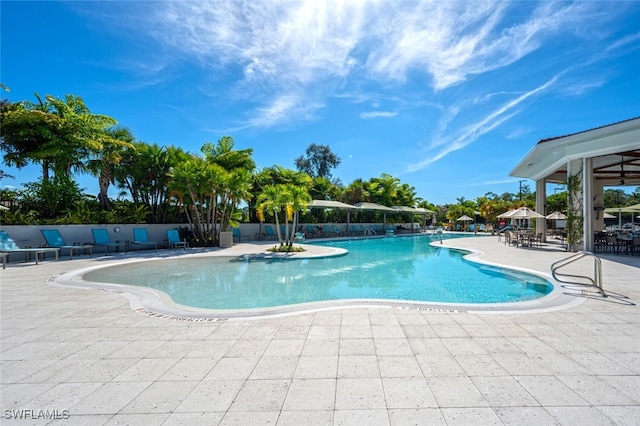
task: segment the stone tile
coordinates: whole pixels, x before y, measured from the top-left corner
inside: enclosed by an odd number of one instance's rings
[[[516,407],[539,406],[539,404],[516,380],[509,376],[502,376],[498,377],[473,377],[471,379],[486,401],[493,407]]]
[[[105,426],[126,425],[135,425],[158,424],[164,424],[163,422],[168,418],[169,414],[151,414],[147,413],[143,414],[132,414],[125,413],[121,414],[117,414],[111,418],[104,424]]]
[[[546,408],[549,414],[553,416],[559,424],[564,425],[606,425],[610,426],[619,425],[619,423],[614,423],[601,412],[593,407],[576,407],[552,406]]]
[[[111,382],[104,385],[69,409],[75,414],[87,415],[90,414],[117,414],[152,383],[149,382]]]
[[[245,358],[222,358],[209,372],[205,377],[204,380],[226,380],[247,379],[253,371],[259,359],[258,357],[249,357]]]
[[[188,381],[201,380],[208,374],[218,361],[217,359],[197,358],[182,358],[167,370],[159,379],[163,381],[179,381],[183,380]]]
[[[355,355],[353,356],[340,356],[338,359],[338,368],[337,377],[342,378],[355,378],[372,377],[376,378],[380,377],[380,370],[378,364],[378,360],[376,356],[368,355]]]
[[[406,324],[401,326],[405,337],[409,339],[418,339],[433,338],[437,337],[436,333],[431,326],[425,324],[421,325]]]
[[[388,409],[399,409],[434,408],[438,406],[426,379],[422,378],[384,378],[382,379],[386,403]]]
[[[474,383],[467,377],[429,377],[427,380],[439,407],[480,407],[487,406],[488,404],[476,387]]]
[[[506,425],[535,426],[554,426],[558,425],[557,421],[542,407],[496,407],[495,410],[502,423]]]
[[[432,327],[437,336],[441,338],[452,338],[459,337],[461,338],[470,337],[468,333],[460,325],[456,324],[432,324]]]
[[[400,356],[412,356],[413,352],[406,339],[374,339],[376,350],[376,354],[379,356],[389,355]]]
[[[413,408],[409,409],[389,409],[388,413],[391,426],[424,425],[441,425],[446,424],[440,409],[433,408],[416,409]]]
[[[452,355],[443,343],[441,339],[437,338],[428,338],[424,339],[407,339],[410,346],[414,355]]]
[[[154,358],[146,358],[140,360],[135,364],[114,378],[113,381],[155,381],[178,361],[175,359],[162,358],[158,359]]]
[[[303,357],[299,358],[293,378],[298,379],[313,379],[336,378],[338,365],[338,356],[322,356],[314,357],[310,356],[308,357]]]
[[[386,407],[382,383],[380,378],[339,378],[337,381],[336,398],[335,406],[336,410],[384,410]]]
[[[447,426],[463,426],[472,425],[477,426],[502,425],[502,423],[493,409],[480,407],[472,407],[468,408],[442,408],[441,411],[446,422]]]
[[[172,413],[176,408],[196,386],[198,382],[192,381],[175,381],[173,382],[155,382],[151,384],[126,406],[122,409],[122,413]]]
[[[556,406],[567,406],[571,405],[575,406],[588,405],[588,402],[554,376],[518,376],[514,378],[531,396],[537,400],[539,404],[549,407]]]
[[[71,382],[107,382],[111,381],[116,377],[137,363],[140,359],[132,358],[125,359],[102,359],[79,371],[74,375],[66,379]]]
[[[278,426],[332,426],[334,414],[333,410],[319,411],[290,411],[282,410],[277,423]],[[285,405],[286,407],[286,400]]]
[[[374,339],[403,339],[406,337],[404,332],[401,326],[397,325],[372,325],[371,328],[373,335]]]
[[[298,363],[299,357],[262,357],[257,364],[249,377],[251,379],[291,379]]]
[[[245,382],[244,380],[220,380],[216,381],[201,381],[195,387],[176,408],[174,412],[187,413],[199,413],[226,412]]]
[[[356,425],[379,426],[387,426],[390,424],[386,410],[340,410],[335,412],[333,426],[347,426]]]
[[[270,343],[270,340],[238,340],[225,352],[224,357],[230,358],[231,357],[257,357],[262,356],[266,349]]]
[[[305,343],[305,339],[283,339],[279,340],[273,339],[269,344],[263,355],[268,357],[275,356],[300,356]]]
[[[289,412],[300,411],[325,412],[329,410],[333,410],[336,398],[336,379],[294,379],[291,384],[282,409]]]
[[[240,412],[227,412],[219,424],[219,426],[240,425],[238,426],[247,425],[275,425],[280,413],[277,411],[244,411]]]
[[[378,363],[380,370],[380,377],[424,377],[421,369],[414,356],[380,356],[378,359]]]
[[[499,353],[491,355],[498,363],[503,368],[511,375],[517,376],[530,375],[550,375],[551,372],[525,354],[519,353]]]
[[[339,341],[341,340],[337,339],[312,339],[306,341],[302,351],[302,357],[309,356],[337,356],[339,352]]]
[[[613,424],[623,426],[636,426],[640,417],[640,405],[635,405],[633,406],[620,406],[598,407],[597,408],[602,414],[612,421]]]
[[[494,359],[491,355],[459,355],[454,357],[457,362],[463,368],[467,375],[471,377],[476,376],[504,376],[508,374]]]
[[[485,354],[486,352],[483,347],[476,342],[472,339],[466,338],[442,338],[441,341],[452,355]]]
[[[341,339],[371,339],[373,336],[372,331],[372,327],[368,325],[344,325],[341,327],[341,331],[340,335]]]
[[[447,355],[417,355],[416,359],[421,368],[422,372],[425,377],[466,376],[466,373],[453,356]]]
[[[521,353],[521,350],[514,345],[508,338],[502,337],[481,337],[473,339],[484,349],[486,353],[492,354],[501,353]]]
[[[282,407],[291,382],[290,380],[247,380],[242,387],[230,407],[228,411],[279,411]]]
[[[632,405],[640,404],[640,401],[631,398],[613,386],[609,385],[606,381],[594,376],[559,376],[558,379],[568,386],[584,399],[594,406]]]
[[[308,340],[319,339],[323,340],[332,339],[340,339],[341,326],[325,325],[311,325],[307,338]]]
[[[341,356],[356,355],[375,355],[376,353],[374,341],[373,339],[349,339],[341,338],[339,345],[339,353]]]
[[[181,413],[174,412],[168,416],[162,426],[181,426],[204,425],[218,425],[225,413],[223,412],[203,412]]]

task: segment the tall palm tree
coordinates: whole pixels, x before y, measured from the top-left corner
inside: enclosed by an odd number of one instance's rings
[[[267,186],[257,198],[257,212],[258,218],[263,222],[265,218],[265,211],[270,212],[274,215],[277,235],[280,245],[283,245],[283,242],[279,224],[279,216],[278,214],[283,208],[285,196],[285,187],[282,185]]]
[[[293,224],[291,232],[287,236],[287,242],[290,247],[293,242],[293,237],[297,228],[298,224],[299,212],[307,207],[312,200],[310,195],[305,187],[290,185],[287,189],[290,194],[291,209],[293,212]]]

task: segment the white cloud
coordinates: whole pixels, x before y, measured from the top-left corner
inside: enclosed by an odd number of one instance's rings
[[[364,112],[359,115],[361,119],[368,119],[381,118],[379,117],[385,118],[389,118],[397,116],[398,114],[397,112],[381,111],[373,111],[371,112]]]

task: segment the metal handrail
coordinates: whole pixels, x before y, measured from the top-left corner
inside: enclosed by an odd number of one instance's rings
[[[602,268],[601,259],[596,255],[587,251],[580,251],[568,257],[555,262],[551,266],[551,271],[553,278],[559,282],[571,284],[590,285],[598,288],[598,292],[601,293],[604,297],[608,297],[602,286]],[[557,270],[581,259],[586,257],[592,257],[594,260],[594,279],[589,276],[558,273]],[[561,277],[568,277],[584,279],[590,282],[590,284],[585,284],[581,282],[567,281],[560,278]]]

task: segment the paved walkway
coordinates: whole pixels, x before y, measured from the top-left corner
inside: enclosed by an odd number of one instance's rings
[[[112,292],[50,286],[50,277],[112,259],[100,257],[44,262],[38,265],[11,262],[0,274],[2,424],[46,424],[48,416],[69,417],[52,424],[102,425],[247,424],[305,425],[512,424],[516,425],[577,424],[640,424],[640,313],[636,304],[640,298],[640,256],[606,255],[603,263],[605,288],[614,296],[604,299],[586,291],[568,308],[543,310],[533,313],[494,313],[448,312],[378,307],[337,309],[252,320],[190,321],[151,317],[132,311],[127,298]],[[549,264],[568,255],[551,245],[538,249],[507,247],[492,237],[445,241],[445,245],[459,245],[482,252],[480,259],[549,274]],[[241,244],[228,251],[248,250],[249,245]],[[11,419],[22,414],[29,420]]]

